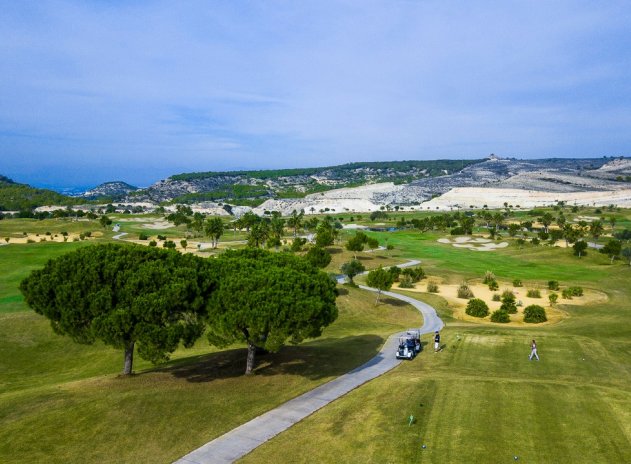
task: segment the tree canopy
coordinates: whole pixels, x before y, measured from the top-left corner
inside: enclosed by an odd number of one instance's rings
[[[208,307],[209,326],[208,335],[209,342],[215,346],[224,347],[236,342],[247,342],[248,348],[246,375],[252,372],[257,347],[270,351],[276,351],[289,340],[296,343],[305,339],[321,335],[323,328],[334,322],[338,315],[335,299],[337,295],[335,284],[329,277],[302,258],[286,253],[272,253],[259,249],[250,248],[237,251],[230,251],[213,261],[220,275],[218,287],[211,296]]]
[[[367,285],[378,289],[378,293],[376,302],[379,302],[381,292],[389,290],[394,282],[394,275],[381,267],[369,272],[367,276]]]
[[[76,342],[90,344],[99,339],[111,346],[125,350],[124,374],[131,374],[135,343],[141,357],[155,363],[166,360],[182,341],[185,346],[191,346],[203,332],[206,296],[214,286],[211,274],[204,272],[207,262],[191,255],[183,255],[177,252],[130,245],[109,244],[86,247],[49,261],[43,269],[34,271],[19,285],[27,304],[38,313],[50,319],[55,333],[71,336]]]

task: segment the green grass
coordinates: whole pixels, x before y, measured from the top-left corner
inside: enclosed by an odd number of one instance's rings
[[[192,349],[176,351],[171,362],[156,368],[138,358],[135,365],[138,374],[130,378],[119,378],[116,374],[122,367],[122,353],[98,343],[91,346],[77,345],[67,338],[53,334],[46,319],[26,310],[23,302],[15,302],[19,311],[0,315],[0,417],[4,418],[0,432],[0,462],[148,462],[170,462],[202,444],[275,406],[340,375],[373,357],[389,334],[422,323],[419,312],[394,300],[375,307],[372,294],[344,286],[338,301],[340,317],[320,338],[295,346],[286,346],[279,353],[259,356],[255,376],[243,377],[246,350],[239,346],[223,351],[212,349],[203,338]],[[38,255],[41,262],[52,254]],[[13,254],[11,259],[22,259],[22,255]],[[18,279],[13,278],[9,286],[14,285]],[[24,252],[33,246],[23,246]]]
[[[443,332],[444,351],[437,354],[428,349],[414,360],[354,391],[303,421],[246,456],[241,462],[279,462],[291,455],[291,462],[508,462],[516,456],[523,462],[631,462],[631,346],[630,269],[622,264],[608,265],[606,257],[594,252],[580,261],[568,250],[546,247],[519,249],[515,247],[488,253],[470,251],[439,244],[435,240],[441,235],[399,232],[387,235],[404,256],[421,258],[425,269],[454,281],[474,277],[481,278],[486,270],[491,270],[499,277],[542,281],[554,279],[569,283],[579,283],[605,291],[610,299],[605,303],[589,306],[574,306],[565,301],[560,306],[569,316],[561,322],[551,326],[516,328],[495,327],[454,320],[447,303],[438,295],[406,293],[433,304],[447,325]],[[528,362],[529,342],[533,337],[537,340],[541,362]],[[408,427],[409,415],[415,415],[416,422]]]
[[[487,269],[503,280],[519,279],[544,286],[548,279],[600,290],[608,294],[608,302],[590,306],[573,306],[571,301],[559,300],[568,317],[556,325],[513,328],[468,323],[454,319],[448,304],[438,295],[407,293],[433,305],[448,326],[442,331],[445,350],[437,355],[426,349],[420,356],[341,398],[254,451],[243,462],[512,462],[516,454],[522,462],[631,462],[631,306],[631,269],[620,261],[610,266],[608,258],[594,251],[580,261],[569,250],[543,246],[518,248],[511,239],[509,248],[487,253],[455,248],[435,241],[447,234],[409,231],[368,233],[396,249],[375,255],[370,266],[421,258],[424,271],[452,282],[482,277]],[[374,295],[344,286],[339,298],[340,318],[319,338],[259,358],[255,376],[244,378],[245,350],[240,345],[219,352],[202,339],[191,350],[178,350],[168,364],[155,368],[137,357],[135,377],[119,378],[123,354],[101,344],[84,346],[52,333],[48,321],[26,309],[17,287],[22,278],[51,258],[87,243],[59,243],[0,246],[0,462],[170,462],[209,440],[271,408],[353,368],[374,355],[388,334],[421,324],[419,313],[393,300],[375,307]],[[25,220],[17,222],[0,220],[0,239],[4,230],[35,232],[70,230],[70,223]],[[537,338],[541,362],[528,362],[530,339]],[[334,254],[333,273],[351,254],[343,251]],[[618,216],[617,230],[630,220],[627,210]],[[92,230],[103,230],[86,223],[74,223]],[[157,232],[183,233],[183,229],[165,229]],[[408,415],[414,415],[417,421],[408,427]],[[591,215],[590,209],[577,213]]]

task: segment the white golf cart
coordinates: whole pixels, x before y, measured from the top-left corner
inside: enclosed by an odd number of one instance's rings
[[[399,337],[399,344],[396,353],[396,359],[405,359],[410,360],[414,358],[421,350],[420,335],[420,331],[415,329],[409,329],[404,336]]]

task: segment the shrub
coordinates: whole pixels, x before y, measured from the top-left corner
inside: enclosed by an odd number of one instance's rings
[[[421,280],[425,277],[425,273],[421,267],[416,267],[412,268],[405,268],[400,274],[407,275],[411,278],[413,282],[417,282]]]
[[[486,317],[489,313],[489,309],[487,304],[482,300],[477,298],[469,299],[466,309],[466,314],[476,317],[481,317],[479,318]]]
[[[465,232],[464,228],[460,227],[456,227],[452,229],[451,228],[450,234],[453,235],[464,235],[465,233]]]
[[[138,239],[141,240],[146,240],[148,239],[148,235],[143,232],[142,231],[139,235]]]
[[[491,322],[500,323],[506,323],[510,322],[510,318],[509,314],[505,311],[501,310],[496,310],[498,311],[493,312],[490,318]]]
[[[501,301],[500,295],[498,294],[493,294],[492,299],[492,301]]]
[[[504,291],[501,299],[502,303],[500,307],[500,311],[504,311],[504,312],[513,314],[517,312],[517,309],[515,295],[510,291]]]
[[[91,231],[87,231],[84,233],[85,237],[90,237],[92,236],[92,232]]]
[[[403,275],[400,279],[399,287],[402,288],[414,288],[414,283],[409,275]]]
[[[538,238],[534,237],[531,239],[531,243],[536,246],[537,245],[539,245],[540,241]]]
[[[388,249],[386,250],[392,250],[394,249],[394,245],[390,244],[388,244],[386,248]]]
[[[572,286],[567,289],[569,293],[573,296],[583,296],[583,291],[582,287],[578,286]]]
[[[483,281],[484,284],[488,284],[491,282],[496,280],[496,277],[493,272],[489,271],[486,271],[485,274]]]
[[[157,235],[157,239],[159,240],[163,240],[163,241],[167,240],[167,237],[164,235]]]
[[[556,303],[558,299],[558,294],[554,293],[550,293],[548,296],[549,301],[551,305],[557,304]]]
[[[399,280],[399,276],[400,276],[402,272],[400,268],[396,266],[390,266],[392,267],[388,268],[388,272],[392,275],[394,282],[400,281]]]
[[[155,240],[151,240],[148,245],[151,247],[155,247],[157,246],[157,242]]]
[[[498,290],[499,286],[496,280],[493,280],[488,283],[489,290],[494,291]]]
[[[524,322],[529,323],[539,323],[547,321],[546,313],[544,308],[538,305],[530,305],[524,309]]]
[[[432,281],[429,281],[427,285],[427,292],[432,293],[437,293],[439,292],[439,288],[437,283]]]
[[[567,289],[563,289],[561,293],[563,299],[572,299],[572,293]]]
[[[474,295],[470,288],[468,286],[466,282],[462,282],[457,291],[457,294],[458,298],[466,299],[470,299],[474,297]]]
[[[308,261],[314,266],[320,268],[324,268],[330,263],[332,258],[331,255],[324,247],[314,246],[306,253],[305,258]]]
[[[516,287],[522,287],[523,285],[521,280],[519,279],[514,279],[513,282],[513,286]]]
[[[550,280],[552,281],[548,281],[548,289],[551,290],[558,291],[559,289],[559,282],[554,280]]]
[[[182,239],[180,242],[181,247],[186,250],[188,243],[186,239]]]
[[[82,240],[86,239],[85,238],[85,234],[83,233],[82,233],[79,235],[79,239]]]
[[[172,240],[168,240],[163,243],[163,247],[169,249],[175,249],[176,247],[176,246],[175,242],[171,241]]]
[[[50,231],[46,231],[45,234],[45,235],[50,236],[51,234],[51,232]]]
[[[507,289],[503,291],[501,295],[502,298],[509,297],[513,297],[514,300],[515,296],[513,292],[511,290]]]
[[[527,297],[532,298],[541,298],[541,294],[539,290],[537,289],[529,289],[527,292]]]
[[[293,240],[290,249],[293,252],[297,252],[301,251],[303,247],[306,243],[307,242],[306,238],[298,237]]]

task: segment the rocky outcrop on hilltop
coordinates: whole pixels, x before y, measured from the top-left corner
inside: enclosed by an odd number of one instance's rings
[[[115,201],[124,199],[130,194],[138,190],[138,187],[136,187],[121,181],[105,182],[94,188],[83,193],[82,196],[88,199],[109,198]]]

